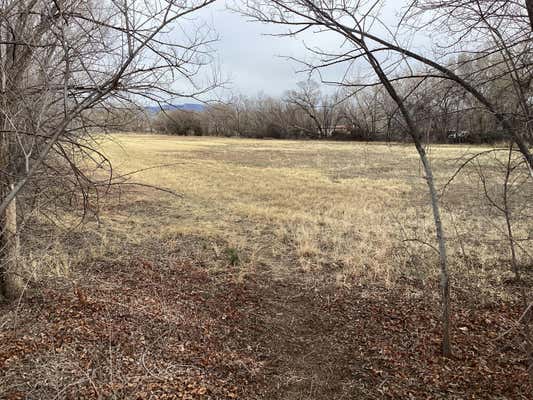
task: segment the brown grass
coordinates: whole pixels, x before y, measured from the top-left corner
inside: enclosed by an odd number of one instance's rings
[[[287,141],[269,141],[211,138],[185,138],[139,135],[118,135],[103,143],[103,148],[121,173],[154,167],[133,177],[135,181],[171,189],[183,195],[180,200],[160,192],[143,190],[126,198],[128,214],[118,216],[115,207],[104,213],[103,219],[114,235],[123,234],[138,242],[154,235],[170,243],[176,235],[192,235],[205,241],[216,259],[229,248],[237,252],[243,268],[252,269],[268,265],[277,275],[299,271],[329,271],[341,282],[354,276],[392,285],[401,276],[426,279],[435,275],[436,254],[426,243],[435,243],[426,187],[416,153],[410,145]],[[504,220],[501,214],[487,208],[474,167],[470,167],[456,178],[443,199],[446,210],[444,215],[449,241],[452,271],[475,279],[480,288],[506,278],[508,249],[502,235]],[[443,185],[467,156],[489,148],[458,146],[433,146],[429,149],[439,185]],[[479,160],[490,167],[489,185],[496,186],[501,179],[497,159],[486,157]],[[517,216],[514,222],[517,237],[524,238],[531,234],[530,222]],[[531,244],[525,241],[520,255],[522,264],[530,263]],[[532,195],[531,184],[515,200],[518,205]],[[506,158],[503,151],[498,159]]]

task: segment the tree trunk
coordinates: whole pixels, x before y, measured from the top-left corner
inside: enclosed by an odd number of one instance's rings
[[[5,210],[0,212],[0,296],[4,296],[9,299],[15,299],[21,295],[23,288],[22,278],[18,267],[19,255],[19,241],[17,225],[17,216],[16,197],[8,205]],[[11,150],[9,134],[5,132],[0,136],[0,202],[3,202],[6,197],[14,186],[9,183],[13,172],[10,167]],[[8,56],[10,50],[9,45],[5,44],[0,46],[0,65],[1,63],[0,88],[1,92],[6,94],[8,85],[8,70],[12,69],[11,60]],[[4,114],[0,118],[0,128],[5,131],[10,129],[6,116],[9,108],[5,95],[0,106]],[[2,28],[0,31],[0,37],[4,39],[11,34]]]
[[[438,195],[435,184],[431,166],[424,148],[418,143],[416,143],[417,150],[423,164],[427,183],[429,189],[438,245],[439,253],[440,282],[441,298],[442,341],[442,354],[447,357],[451,356],[450,331],[450,299],[449,276],[447,265],[446,244],[443,226],[440,213],[440,209]]]
[[[530,22],[532,32],[533,30],[533,0],[526,0],[526,5]]]
[[[24,285],[20,269],[19,258],[19,237],[17,227],[17,214],[16,199],[10,203],[2,217],[1,232],[1,258],[0,258],[2,277],[2,286],[1,291],[7,299],[17,299],[22,293]]]
[[[362,41],[360,41],[361,46],[365,51],[368,57],[369,62],[392,99],[397,104],[409,130],[409,133],[413,140],[423,166],[426,180],[430,194],[431,204],[436,232],[436,238],[438,242],[440,278],[441,302],[442,340],[441,348],[443,357],[451,357],[450,326],[450,300],[449,275],[447,262],[446,245],[446,240],[442,221],[440,213],[440,208],[439,199],[432,171],[432,168],[421,140],[422,135],[405,104],[390,81],[388,77],[375,57]]]

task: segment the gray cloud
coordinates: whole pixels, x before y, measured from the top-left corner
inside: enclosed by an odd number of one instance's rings
[[[297,70],[302,68],[300,64],[282,57],[292,57],[304,60],[307,54],[301,38],[278,38],[266,35],[280,32],[279,27],[246,21],[245,17],[224,9],[211,9],[205,11],[207,18],[212,24],[219,37],[219,41],[213,46],[216,50],[222,74],[230,78],[230,87],[236,91],[248,95],[253,95],[261,91],[268,95],[277,96],[294,86],[296,82],[305,79],[306,75],[302,73],[298,74]]]
[[[283,32],[283,27],[249,21],[249,19],[225,8],[221,2],[217,5],[201,10],[198,16],[197,22],[204,22],[213,27],[219,37],[219,41],[212,46],[216,52],[221,74],[230,80],[228,87],[232,92],[240,93],[253,96],[260,92],[272,96],[280,96],[287,90],[294,88],[297,82],[307,79],[307,73],[301,71],[304,67],[300,64],[286,58],[291,57],[301,60],[312,61],[313,57],[305,46],[339,51],[343,42],[340,37],[330,32],[309,32],[296,38],[290,37],[277,38],[268,35]],[[345,65],[339,65],[324,72],[323,78],[327,80],[337,80],[342,77],[346,69]],[[401,0],[385,6],[384,19],[392,20],[396,11],[405,2]]]

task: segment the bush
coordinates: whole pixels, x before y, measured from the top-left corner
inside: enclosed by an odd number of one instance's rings
[[[374,140],[373,133],[365,129],[359,128],[354,128],[349,131],[340,130],[340,131],[335,130],[329,139],[339,141],[362,141],[366,142]]]
[[[168,111],[159,113],[154,124],[154,129],[159,132],[172,135],[191,136],[202,136],[204,132],[201,116],[197,112],[189,111],[176,110],[174,111]]]
[[[466,139],[466,143],[479,144],[492,144],[504,141],[508,139],[508,136],[502,132],[496,131],[490,131],[486,132],[478,133],[469,135]]]

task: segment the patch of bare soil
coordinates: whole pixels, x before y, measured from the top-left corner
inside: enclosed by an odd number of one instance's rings
[[[275,281],[267,272],[237,281],[231,272],[210,274],[200,265],[186,262],[158,263],[143,259],[134,259],[129,262],[92,267],[84,272],[84,280],[76,285],[58,285],[41,289],[20,304],[3,305],[0,310],[0,399],[284,399],[429,399],[529,399],[525,361],[513,323],[519,316],[518,307],[512,304],[473,306],[457,295],[454,317],[454,359],[444,359],[439,356],[439,327],[436,300],[425,291],[406,284],[403,288],[391,289],[353,285],[350,289],[292,275]]]

